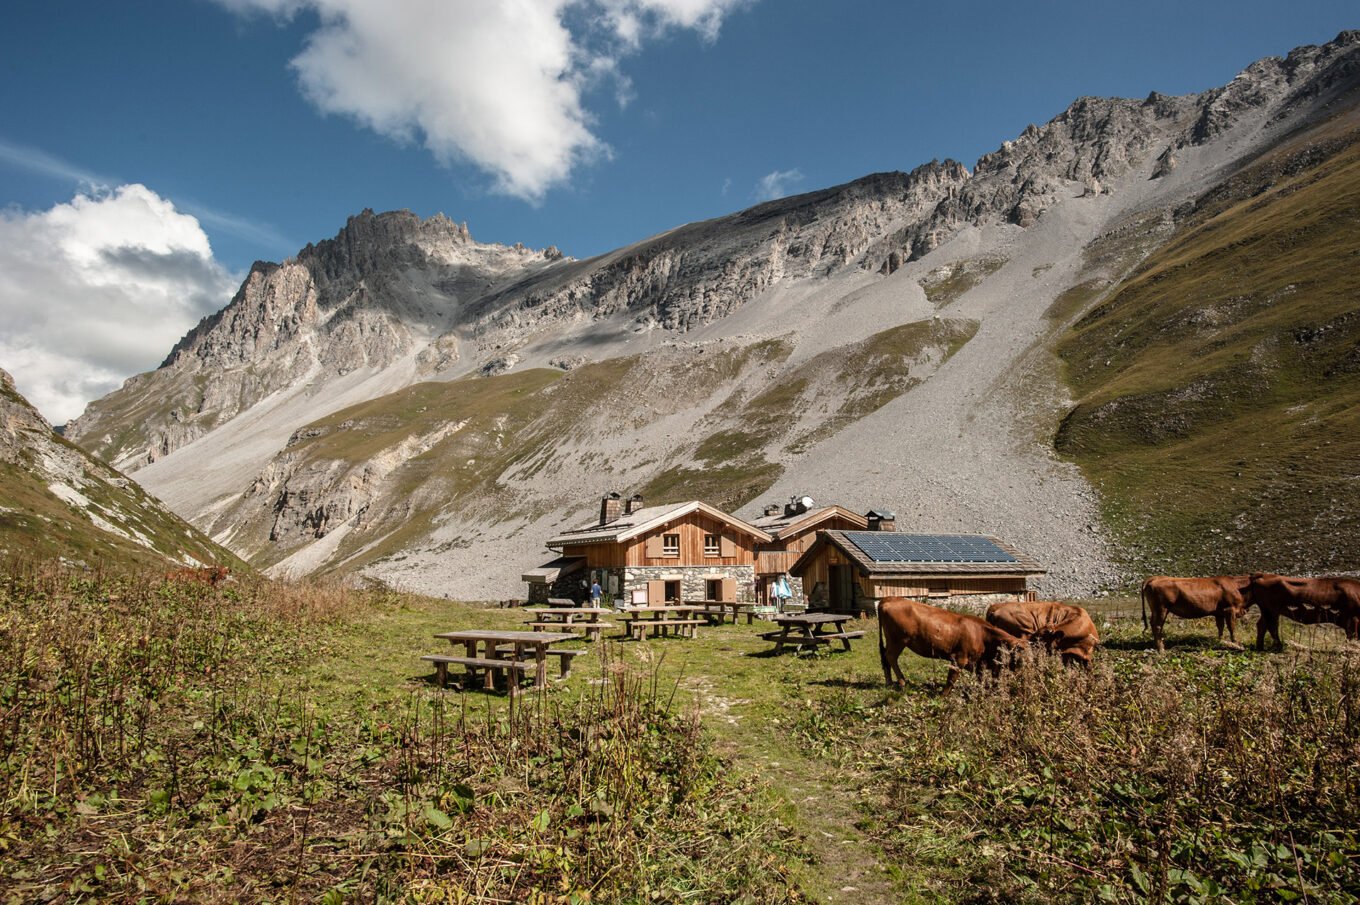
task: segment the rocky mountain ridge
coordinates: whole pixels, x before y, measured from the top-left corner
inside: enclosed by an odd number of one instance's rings
[[[188,335],[156,373],[138,376],[72,425],[73,437],[117,462],[146,465],[138,478],[231,546],[285,574],[352,569],[417,587],[456,572],[463,595],[509,596],[504,564],[528,565],[539,536],[576,517],[603,490],[643,487],[649,499],[718,495],[738,506],[761,493],[800,493],[851,505],[897,505],[919,529],[987,530],[1055,564],[1050,591],[1084,593],[1118,580],[1100,532],[1095,493],[1048,445],[1066,398],[1047,356],[1056,332],[1175,231],[1177,210],[1288,135],[1355,101],[1360,32],[1345,32],[1331,43],[1254,64],[1228,85],[1199,95],[1132,100],[1085,98],[981,159],[972,172],[952,160],[874,176],[678,228],[597,258],[575,262],[555,252],[480,245],[447,218],[364,212],[338,234],[281,265],[257,265],[231,305]]]

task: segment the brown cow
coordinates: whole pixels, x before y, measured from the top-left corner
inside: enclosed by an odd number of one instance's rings
[[[1039,642],[1050,652],[1060,654],[1065,664],[1080,663],[1089,667],[1092,654],[1099,641],[1097,629],[1086,610],[1078,606],[1052,601],[1013,601],[991,605],[987,610],[986,621],[1006,632],[1028,642]]]
[[[1266,573],[1254,573],[1250,578],[1246,593],[1249,604],[1260,607],[1261,615],[1257,628],[1257,649],[1263,650],[1266,631],[1272,635],[1277,649],[1284,649],[1279,633],[1279,618],[1282,614],[1294,621],[1305,624],[1329,623],[1342,627],[1351,641],[1360,637],[1360,579],[1332,576],[1316,578],[1295,578]]]
[[[1232,646],[1241,649],[1235,637],[1235,621],[1245,615],[1247,607],[1242,594],[1250,580],[1249,576],[1217,576],[1205,578],[1187,578],[1155,576],[1145,580],[1140,593],[1143,609],[1143,623],[1146,630],[1149,626],[1149,608],[1151,612],[1151,630],[1157,651],[1164,651],[1164,635],[1163,626],[1168,613],[1187,619],[1205,618],[1212,615],[1216,621],[1220,644],[1226,624]]]
[[[962,614],[899,597],[880,600],[878,607],[880,657],[886,684],[892,685],[895,671],[898,687],[904,686],[906,681],[898,661],[904,647],[923,657],[946,660],[950,664],[945,690],[952,688],[960,669],[971,669],[980,677],[984,665],[991,669],[993,676],[998,676],[1003,664],[1026,647],[1026,643],[974,616]]]

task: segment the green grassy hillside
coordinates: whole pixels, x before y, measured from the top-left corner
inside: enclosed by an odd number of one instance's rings
[[[1171,239],[1074,326],[1058,345],[1067,377],[1080,401],[1057,430],[1056,447],[1079,464],[1100,490],[1106,514],[1131,567],[1138,571],[1201,572],[1342,570],[1360,567],[1354,540],[1360,532],[1360,132],[1353,112],[1276,148],[1199,200]]]
[[[0,556],[38,561],[59,558],[76,563],[149,566],[189,562],[224,565],[236,571],[250,572],[248,565],[178,517],[131,481],[59,436],[6,379],[0,378],[0,515]]]

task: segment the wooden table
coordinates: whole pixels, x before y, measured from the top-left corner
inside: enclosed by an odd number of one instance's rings
[[[551,608],[533,608],[524,610],[533,617],[527,624],[535,631],[557,628],[578,628],[584,631],[588,640],[593,641],[597,640],[602,630],[614,626],[610,623],[600,621],[600,616],[616,612],[612,609],[597,607],[555,607]]]
[[[453,645],[464,644],[467,657],[425,657],[435,663],[439,671],[440,685],[444,681],[448,663],[458,663],[468,666],[470,671],[485,669],[484,687],[491,688],[494,682],[494,672],[504,669],[507,673],[507,684],[511,694],[515,694],[519,676],[531,669],[534,673],[534,688],[544,688],[547,684],[546,661],[550,645],[581,638],[576,634],[539,631],[475,630],[462,630],[435,634],[435,638],[447,639]],[[508,646],[512,649],[508,659],[497,650],[498,646]],[[480,657],[478,651],[479,645],[485,647]]]
[[[677,629],[677,636],[694,638],[697,632],[697,627],[705,621],[697,616],[707,608],[701,606],[686,604],[668,604],[650,605],[625,607],[622,611],[627,637],[642,640],[645,636],[647,629],[651,628],[654,636],[658,634],[669,634],[671,628]]]
[[[705,600],[696,602],[707,616],[717,616],[717,624],[721,624],[726,620],[728,610],[730,609],[732,623],[736,625],[739,613],[745,612],[747,625],[753,624],[757,604],[748,602],[728,601]]]
[[[762,633],[761,637],[776,642],[775,653],[781,652],[786,645],[797,647],[801,651],[804,647],[813,649],[822,644],[828,644],[840,639],[846,651],[850,650],[850,639],[864,636],[864,631],[846,631],[843,624],[855,618],[850,614],[806,613],[778,615],[773,617],[773,621],[781,627],[777,630]]]

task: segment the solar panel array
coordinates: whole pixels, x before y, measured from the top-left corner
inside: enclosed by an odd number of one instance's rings
[[[892,532],[845,532],[845,536],[874,562],[1015,563],[1016,559],[987,538],[974,535],[911,535]]]

